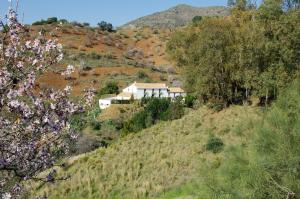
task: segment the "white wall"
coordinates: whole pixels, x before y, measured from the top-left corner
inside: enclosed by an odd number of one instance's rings
[[[161,90],[161,97],[169,97],[169,93],[167,89],[163,89],[165,90]]]
[[[111,99],[100,99],[99,101],[99,105],[100,109],[104,109],[108,108],[111,104]]]
[[[128,93],[136,93],[137,91],[137,90],[136,86],[132,85],[130,85],[130,86],[123,89],[123,92]]]
[[[137,90],[134,94],[134,98],[135,100],[139,100],[143,98],[144,96],[144,90],[138,89]],[[146,92],[147,97],[148,95],[148,93]]]
[[[137,91],[138,92],[134,93],[134,99],[138,99],[137,100],[141,99],[146,96],[147,97],[159,97],[159,95],[161,98],[168,97],[168,90],[166,89],[137,89]],[[160,95],[158,94],[160,93]]]
[[[186,93],[169,93],[169,97],[171,98],[175,98],[180,96],[185,97],[186,97]]]

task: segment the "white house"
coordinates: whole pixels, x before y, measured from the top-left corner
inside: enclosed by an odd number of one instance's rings
[[[136,82],[124,89],[123,90],[124,93],[130,93],[132,94],[134,99],[137,100],[139,100],[145,97],[157,97],[159,98],[164,97],[168,97],[168,88],[166,84],[162,83],[136,83]]]
[[[113,97],[102,99],[99,100],[99,105],[101,109],[105,109],[109,107],[112,103],[113,100],[120,101],[139,100],[145,97],[169,98],[175,98],[179,96],[185,97],[187,95],[186,94],[183,89],[182,89],[178,87],[173,87],[169,88],[165,83],[140,83],[134,82],[134,83],[127,87],[123,89],[121,93],[115,97]]]

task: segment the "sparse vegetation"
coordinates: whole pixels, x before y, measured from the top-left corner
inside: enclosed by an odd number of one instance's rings
[[[103,88],[96,94],[99,96],[109,94],[118,94],[119,92],[119,87],[117,83],[115,82],[107,82]]]
[[[139,28],[150,27],[159,29],[160,28],[174,28],[185,25],[191,22],[195,16],[226,16],[230,14],[230,12],[228,8],[220,6],[216,6],[201,8],[193,7],[188,5],[182,4],[177,6],[176,6],[165,11],[160,12],[155,14],[143,17],[128,23],[123,26],[127,27],[131,25]]]

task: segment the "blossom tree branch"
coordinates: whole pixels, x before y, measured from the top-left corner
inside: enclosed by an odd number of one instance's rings
[[[35,177],[41,172],[54,166],[56,160],[60,157],[68,153],[69,148],[67,140],[76,139],[77,135],[70,126],[69,122],[69,118],[73,115],[84,110],[84,107],[92,103],[93,96],[93,92],[88,90],[86,94],[87,104],[80,105],[73,102],[69,99],[71,87],[67,86],[63,91],[53,89],[43,90],[37,92],[34,88],[37,76],[46,71],[50,66],[59,62],[63,59],[62,45],[51,39],[46,39],[42,33],[35,40],[28,40],[26,27],[18,22],[16,11],[10,7],[7,16],[7,22],[0,21],[0,66],[0,198],[6,198],[17,197],[20,193],[23,181],[30,179],[46,182],[55,180],[55,170],[50,171],[44,179]],[[64,74],[69,76],[75,67],[68,66],[67,70]],[[61,178],[57,180],[62,180],[65,178]]]

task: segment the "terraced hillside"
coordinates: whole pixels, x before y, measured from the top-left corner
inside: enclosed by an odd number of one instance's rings
[[[71,24],[50,24],[48,25],[40,25],[29,27],[31,36],[37,35],[39,31],[43,31],[52,38],[57,40],[62,43],[65,51],[65,56],[64,61],[61,65],[54,67],[52,71],[43,75],[39,80],[38,88],[52,87],[62,89],[68,84],[71,84],[73,88],[73,93],[76,97],[81,95],[84,88],[92,86],[98,90],[108,81],[117,81],[120,87],[127,85],[133,81],[141,81],[166,82],[171,84],[178,79],[178,72],[173,63],[169,61],[165,53],[165,47],[171,33],[168,29],[155,29],[147,28],[139,30],[124,29],[113,32],[100,31],[100,29],[88,27],[78,27]],[[73,64],[76,68],[75,72],[70,79],[66,80],[60,74],[69,64]],[[142,71],[150,78],[144,79],[140,79],[136,76]]]
[[[50,199],[59,198],[139,198],[159,198],[164,197],[164,192],[195,180],[201,180],[205,174],[200,172],[204,164],[220,165],[224,158],[224,152],[218,153],[213,153],[206,150],[206,144],[209,138],[215,136],[221,138],[225,146],[225,151],[228,146],[241,145],[248,143],[247,136],[240,136],[240,133],[247,134],[245,127],[240,125],[241,122],[250,118],[256,118],[258,110],[252,107],[245,107],[235,106],[217,113],[206,108],[190,111],[186,116],[179,120],[160,123],[137,134],[130,135],[120,140],[106,149],[99,149],[90,153],[69,159],[67,167],[63,170],[59,170],[58,176],[72,176],[69,180],[56,182],[52,184],[34,184],[30,189],[41,195],[48,195]],[[247,125],[255,125],[251,123]]]

